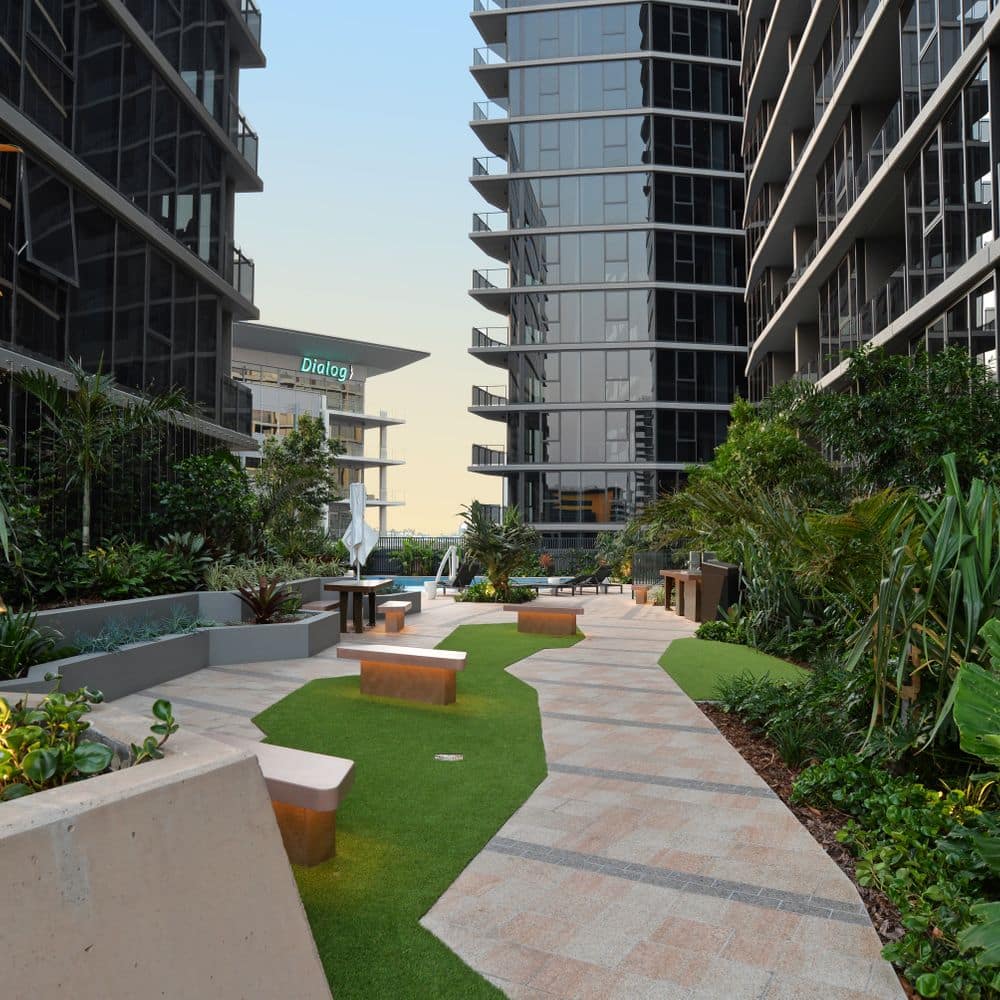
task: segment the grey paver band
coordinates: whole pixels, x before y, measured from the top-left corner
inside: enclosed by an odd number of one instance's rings
[[[163,692],[151,690],[137,692],[135,696],[151,700],[164,699],[175,705],[179,705],[236,716],[244,719],[248,719],[257,714],[261,709],[240,709],[229,706],[176,696],[168,692]]]
[[[714,727],[703,727],[666,723],[619,719],[570,713],[545,711],[541,713],[543,717],[554,718],[618,727],[639,728],[712,734],[719,733]]]
[[[606,659],[589,659],[581,657],[562,657],[548,656],[544,654],[538,654],[522,662],[529,664],[544,663],[545,665],[554,664],[561,666],[581,666],[604,667],[610,670],[629,669],[648,671],[653,671],[663,674],[663,669],[655,664],[616,663]]]
[[[653,775],[631,772],[609,770],[549,762],[548,771],[553,772],[589,776],[607,779],[702,791],[771,799],[778,798],[770,789],[751,786],[682,778]]]
[[[212,666],[205,669],[214,673],[221,673],[248,678],[269,680],[281,682],[287,681],[296,683],[305,684],[316,678],[308,678],[282,673],[257,671],[219,666]]]
[[[565,867],[595,872],[604,875],[704,896],[736,900],[765,909],[788,911],[867,927],[871,922],[862,904],[848,903],[819,896],[775,890],[754,884],[703,876],[600,856],[581,853],[496,836],[484,848],[493,852]]]
[[[601,689],[626,693],[631,692],[670,696],[681,696],[682,692],[664,687],[658,688],[639,687],[572,680],[541,678],[525,678],[532,685],[539,683],[587,688]]]

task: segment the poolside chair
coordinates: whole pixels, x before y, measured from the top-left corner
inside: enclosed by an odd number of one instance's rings
[[[581,588],[585,586],[596,584],[596,573],[592,572],[576,576],[553,588],[553,592],[557,595],[564,589],[570,589],[573,596],[576,595],[577,588]]]
[[[623,583],[616,581],[609,581],[613,570],[608,566],[601,566],[592,576],[592,578],[578,585],[581,593],[584,593],[584,588],[594,586],[595,595],[602,590],[607,593],[609,587],[617,586],[620,593],[623,593]]]

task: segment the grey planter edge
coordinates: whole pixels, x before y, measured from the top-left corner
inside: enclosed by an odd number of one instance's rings
[[[215,626],[184,634],[163,636],[150,641],[129,645],[115,651],[84,654],[31,667],[26,678],[0,682],[0,696],[6,691],[42,693],[52,690],[56,682],[45,680],[45,674],[60,673],[62,690],[70,691],[85,686],[100,690],[107,701],[112,701],[211,666],[308,658],[338,643],[340,638],[339,615],[327,612],[306,612],[306,617],[300,621],[263,626],[249,624]],[[234,592],[199,592],[185,597],[205,598],[204,603],[220,610],[232,608],[234,619],[239,613],[239,603]],[[156,602],[162,599],[151,598],[119,603],[129,605],[129,614],[107,617],[104,621],[140,616],[144,601]],[[78,609],[84,612],[108,607],[91,605]],[[66,613],[77,609],[59,609],[63,618],[71,617]]]

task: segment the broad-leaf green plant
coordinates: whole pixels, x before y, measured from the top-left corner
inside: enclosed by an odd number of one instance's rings
[[[103,698],[100,692],[84,688],[72,693],[52,692],[33,704],[27,696],[12,705],[0,697],[0,804],[103,773],[110,769],[115,756],[113,748],[104,742],[86,737],[90,724],[86,717]],[[163,756],[162,746],[178,728],[170,703],[162,699],[154,702],[151,735],[140,745],[132,745],[130,765]]]

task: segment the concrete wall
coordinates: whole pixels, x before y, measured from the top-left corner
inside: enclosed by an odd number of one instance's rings
[[[307,658],[340,642],[339,614],[335,613],[309,613],[302,621],[264,626],[222,624],[190,634],[166,636],[152,641],[126,646],[117,651],[86,654],[32,667],[24,679],[0,682],[0,695],[9,690],[43,692],[51,690],[54,682],[45,680],[46,673],[61,673],[63,690],[70,691],[85,686],[100,690],[109,702],[210,666]],[[79,634],[94,635],[113,620],[162,620],[178,605],[205,619],[226,623],[245,621],[247,612],[237,596],[230,592],[203,592],[88,606],[43,613],[54,616],[43,623],[59,629],[70,643]],[[320,593],[320,581],[316,579],[296,582],[295,587],[314,588]]]
[[[166,758],[0,805],[0,883],[17,916],[4,922],[4,994],[13,998],[73,996],[76,1000],[120,1000],[156,996],[221,1000],[293,996],[300,1000],[328,1000],[331,996],[281,841],[262,775],[252,754],[182,730],[168,742]],[[141,742],[150,722],[101,705],[91,717],[96,730],[123,743]]]

